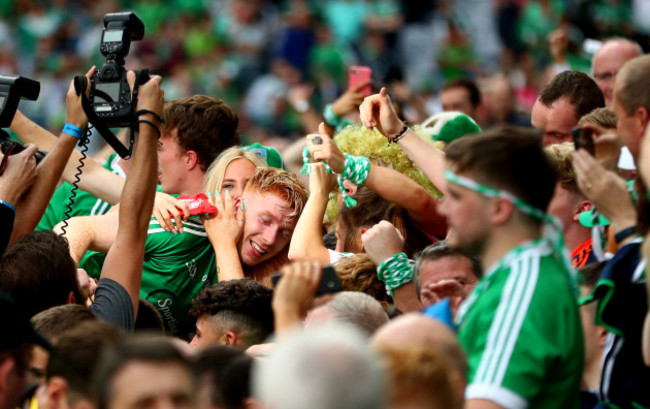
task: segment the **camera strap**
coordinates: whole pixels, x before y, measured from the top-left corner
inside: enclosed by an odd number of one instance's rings
[[[121,158],[125,159],[129,159],[132,154],[137,126],[136,119],[132,111],[130,123],[130,140],[128,146],[122,143],[115,135],[102,121],[96,114],[85,91],[88,85],[88,79],[84,76],[75,76],[74,81],[74,85],[77,95],[81,95],[83,109],[90,122],[99,133]],[[149,80],[149,69],[139,71],[135,71],[136,75],[134,86],[132,93],[131,104],[133,108],[137,105],[137,100],[139,85]]]

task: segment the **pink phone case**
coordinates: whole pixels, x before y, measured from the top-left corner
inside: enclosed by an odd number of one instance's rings
[[[372,71],[370,67],[364,66],[350,66],[349,69],[349,85],[348,89],[353,89],[359,84],[372,81],[371,80]],[[360,92],[366,95],[370,95],[372,91],[369,83],[368,85],[362,88]]]

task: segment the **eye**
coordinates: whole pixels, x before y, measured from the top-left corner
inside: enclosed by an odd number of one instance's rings
[[[266,225],[270,225],[271,223],[271,219],[267,217],[262,216],[258,219],[262,224]]]
[[[235,188],[235,184],[233,183],[227,182],[222,185],[222,190],[225,189],[233,189]]]

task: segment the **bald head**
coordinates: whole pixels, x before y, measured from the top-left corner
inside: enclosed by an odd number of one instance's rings
[[[603,92],[607,106],[611,106],[612,102],[614,85],[616,75],[620,68],[628,61],[643,54],[642,49],[637,43],[627,39],[621,38],[607,40],[595,55],[592,62],[592,70],[594,79]]]
[[[378,329],[372,337],[371,342],[373,346],[399,346],[411,345],[437,349],[450,359],[450,362],[453,366],[464,378],[467,370],[467,362],[466,357],[457,339],[457,336],[445,325],[436,320],[427,317],[419,313],[410,313],[398,317],[392,320],[387,324]]]

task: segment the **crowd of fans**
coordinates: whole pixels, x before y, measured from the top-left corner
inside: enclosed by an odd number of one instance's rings
[[[0,163],[0,408],[257,408],[261,409],[430,408],[650,408],[650,287],[645,274],[649,245],[650,121],[650,22],[642,1],[338,1],[186,0],[173,2],[0,0],[0,72],[39,78],[44,89],[38,103],[19,105],[8,130],[25,148],[7,140]],[[103,147],[78,168],[84,154],[75,149],[90,125],[82,104],[102,59],[97,47],[103,13],[132,8],[146,24],[145,40],[133,43],[126,68],[152,68],[151,79],[139,85],[132,130],[137,142],[129,159]],[[348,85],[348,67],[355,63],[372,68],[372,81]],[[70,79],[86,67],[87,90]],[[128,71],[129,87],[136,85],[136,74]]]

